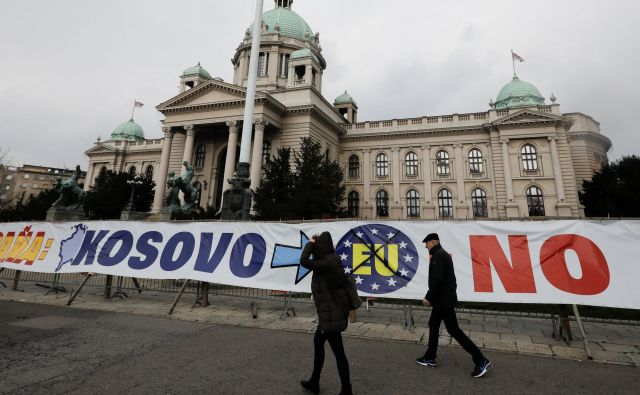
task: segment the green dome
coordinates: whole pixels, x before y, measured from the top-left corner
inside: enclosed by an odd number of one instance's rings
[[[144,132],[141,126],[137,125],[131,118],[129,121],[118,126],[111,134],[111,138],[116,141],[131,141],[144,140]]]
[[[198,64],[185,70],[182,75],[183,77],[195,75],[200,75],[208,79],[212,78],[208,71],[203,68],[200,64],[200,62],[198,62]]]
[[[345,91],[342,95],[341,95],[336,98],[334,102],[334,105],[347,104],[351,103],[356,104],[352,96]]]
[[[535,86],[527,82],[521,80],[516,76],[514,76],[512,81],[510,82],[501,89],[496,100],[495,105],[496,109],[502,109],[516,107],[521,107],[541,105],[545,104],[544,98]]]
[[[304,19],[288,8],[280,6],[276,6],[276,8],[268,11],[263,14],[263,21],[267,26],[267,31],[270,33],[276,33],[275,29],[277,24],[280,29],[279,34],[281,35],[303,40],[307,40],[315,35]],[[249,28],[249,32],[253,32],[253,23]]]

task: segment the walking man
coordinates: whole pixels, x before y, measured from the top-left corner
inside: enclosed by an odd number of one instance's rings
[[[428,285],[429,289],[425,297],[422,301],[425,306],[433,306],[429,322],[429,334],[428,347],[424,356],[415,360],[418,364],[433,368],[437,366],[436,357],[440,325],[443,320],[448,333],[472,356],[475,367],[471,374],[474,377],[481,377],[492,367],[492,363],[485,357],[478,348],[464,333],[458,325],[454,306],[458,303],[456,289],[457,287],[452,258],[448,252],[444,250],[440,244],[439,237],[435,232],[427,236],[423,241],[430,254]]]

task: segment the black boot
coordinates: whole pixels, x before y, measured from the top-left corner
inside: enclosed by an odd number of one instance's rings
[[[352,395],[352,389],[351,384],[349,384],[345,386],[345,385],[342,386],[341,391],[339,394],[340,395]]]
[[[315,379],[312,377],[311,379],[307,380],[301,380],[300,383],[302,387],[310,391],[315,394],[317,394],[320,392],[319,385],[319,379]]]

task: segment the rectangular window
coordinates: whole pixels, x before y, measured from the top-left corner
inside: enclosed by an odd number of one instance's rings
[[[6,180],[13,180],[13,175],[8,175],[6,178]]]
[[[267,75],[267,70],[268,54],[266,53],[261,53],[259,54],[258,65],[258,76],[259,76],[263,77]]]
[[[25,179],[29,179],[29,175],[28,174],[24,174],[23,177]]]
[[[290,55],[288,54],[283,54],[281,55],[280,68],[280,76],[286,78],[288,77]]]

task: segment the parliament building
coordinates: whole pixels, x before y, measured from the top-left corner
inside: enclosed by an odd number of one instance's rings
[[[304,19],[292,10],[292,0],[275,0],[275,7],[263,14],[251,156],[251,187],[255,190],[262,177],[262,165],[280,147],[288,146],[297,151],[303,136],[316,139],[330,158],[338,160],[345,172],[346,195],[344,204],[353,218],[424,219],[448,219],[550,217],[578,217],[584,214],[577,195],[583,183],[605,162],[612,142],[601,133],[599,123],[590,116],[582,113],[563,113],[553,94],[547,101],[535,86],[515,76],[501,88],[485,110],[466,114],[428,115],[409,119],[359,120],[357,102],[346,92],[329,102],[323,95],[323,74],[327,66],[319,39]],[[251,29],[247,29],[232,58],[233,82],[215,78],[200,64],[186,69],[180,77],[180,93],[155,107],[164,115],[162,139],[146,139],[142,128],[132,119],[114,129],[109,139],[99,141],[85,153],[89,158],[85,187],[90,187],[100,171],[109,170],[135,173],[154,180],[157,184],[153,212],[159,211],[163,205],[168,171],[180,174],[183,160],[193,164],[195,187],[201,191],[200,205],[220,208],[223,191],[230,187],[226,180],[232,178],[239,154],[240,136],[246,97],[251,43]]]

